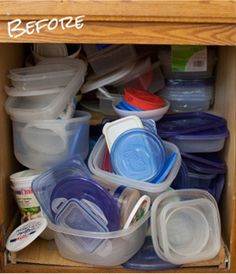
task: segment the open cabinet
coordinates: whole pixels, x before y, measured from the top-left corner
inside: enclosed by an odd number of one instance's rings
[[[8,80],[7,76],[9,69],[22,66],[25,60],[25,50],[24,43],[33,42],[96,43],[100,42],[104,43],[161,44],[177,44],[181,45],[194,44],[218,45],[218,56],[215,91],[215,100],[214,105],[210,112],[225,118],[229,129],[230,135],[222,152],[223,157],[227,164],[227,179],[220,203],[220,208],[222,228],[222,246],[219,256],[211,261],[198,263],[180,268],[175,271],[180,272],[236,272],[236,266],[236,142],[236,128],[235,124],[236,118],[236,1],[222,1],[221,5],[213,0],[211,4],[206,1],[168,1],[168,6],[161,1],[128,1],[127,6],[121,1],[112,1],[108,4],[103,1],[76,1],[71,5],[66,1],[57,6],[57,1],[38,1],[33,2],[31,9],[24,10],[22,4],[23,0],[7,8],[8,2],[3,1],[1,15],[0,30],[4,30],[0,35],[0,125],[0,139],[1,143],[0,156],[0,262],[1,272],[129,272],[123,267],[105,268],[89,266],[62,259],[57,253],[53,244],[39,239],[22,251],[15,254],[9,254],[5,249],[6,239],[19,221],[16,204],[10,189],[9,175],[21,169],[14,156],[12,139],[11,122],[3,107],[7,96],[3,89]],[[70,29],[64,31],[57,29],[50,33],[48,31],[30,36],[24,36],[14,41],[7,36],[6,26],[8,18],[3,15],[10,11],[13,17],[19,14],[26,20],[55,16],[59,14],[70,15],[78,13],[88,15],[88,19],[81,31]],[[100,120],[97,116],[92,120],[93,124]],[[37,8],[37,15],[31,10]],[[145,7],[144,16],[141,12]],[[117,6],[117,15],[114,11]],[[226,8],[223,14],[222,8]],[[135,10],[137,16],[133,15]],[[112,7],[112,12],[108,12]]]

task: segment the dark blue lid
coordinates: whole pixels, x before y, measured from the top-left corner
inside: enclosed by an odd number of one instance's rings
[[[167,87],[176,88],[203,88],[209,86],[213,86],[214,82],[214,79],[212,78],[208,78],[204,79],[172,79],[166,80],[166,85]]]
[[[169,114],[164,116],[161,120],[157,122],[157,127],[158,133],[162,138],[166,138],[182,134],[193,133],[197,132],[211,129],[223,126],[226,126],[226,120],[218,116],[203,112],[188,112],[184,113]]]
[[[213,180],[208,189],[208,191],[212,194],[215,199],[216,199],[217,203],[219,203],[221,197],[221,193],[222,194],[225,183],[225,175],[221,174],[219,175],[214,179]]]
[[[174,269],[179,267],[168,262],[161,260],[157,255],[154,249],[151,236],[147,236],[143,245],[141,249],[129,260],[122,265],[124,267],[129,269],[144,270],[161,270]]]
[[[176,177],[172,183],[171,186],[172,188],[177,189],[188,188],[189,186],[189,181],[188,170],[186,165],[182,160],[181,165],[179,171]]]
[[[109,192],[102,187],[97,183],[91,179],[81,177],[77,176],[69,176],[64,178],[59,182],[57,184],[53,190],[51,194],[50,201],[51,207],[54,200],[59,198],[63,198],[67,200],[72,199],[76,199],[81,200],[83,199],[93,203],[99,208],[100,208],[103,213],[108,221],[108,226],[109,231],[113,231],[118,230],[120,225],[119,212],[119,208],[115,199],[111,196]],[[52,215],[55,219],[56,213],[51,208]]]
[[[151,132],[145,129],[141,128],[134,128],[136,129],[131,129],[124,132],[116,139],[112,146],[111,153],[111,158],[113,170],[118,174],[122,176],[138,180],[150,181],[158,175],[161,171],[164,165],[165,161],[165,157],[166,153],[165,148],[160,138]]]

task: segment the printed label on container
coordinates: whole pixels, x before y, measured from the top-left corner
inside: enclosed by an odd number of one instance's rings
[[[207,71],[207,47],[205,46],[171,46],[171,66],[172,72],[200,72]]]

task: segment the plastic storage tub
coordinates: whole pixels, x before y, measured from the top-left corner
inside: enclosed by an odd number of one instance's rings
[[[23,122],[13,119],[13,128],[14,150],[15,155],[18,161],[25,166],[34,169],[42,170],[58,163],[77,153],[84,159],[87,157],[89,146],[89,121],[91,116],[88,112],[77,111],[74,118],[66,120],[36,120],[29,122]]]
[[[120,67],[130,62],[134,61],[137,57],[136,51],[133,45],[111,45],[104,47],[97,45],[84,45],[83,47],[85,51],[87,54],[88,61],[92,68],[94,72],[98,75],[103,75]]]
[[[208,110],[213,100],[213,82],[210,80],[168,80],[164,89],[157,94],[169,101],[171,105],[170,109],[174,112],[195,111],[203,111]]]
[[[158,52],[158,56],[161,63],[161,67],[163,71],[165,78],[170,79],[195,79],[208,78],[212,77],[215,65],[217,60],[216,55],[215,49],[213,48],[207,47],[207,67],[206,71],[190,71],[176,72],[172,71],[171,64],[172,55],[171,51],[171,47],[165,47],[160,47]]]
[[[148,224],[149,212],[148,212],[137,222],[126,229],[109,232],[95,232],[83,230],[67,228],[60,225],[55,225],[53,221],[53,217],[51,209],[51,197],[55,188],[61,180],[75,176],[86,178],[90,179],[90,174],[82,160],[77,156],[47,171],[33,181],[32,189],[34,193],[41,205],[43,210],[47,217],[50,229],[54,230],[54,237],[59,253],[64,257],[68,259],[95,265],[108,266],[113,266],[121,264],[130,259],[141,247],[145,239]],[[80,243],[85,242],[89,243],[95,241],[100,242],[96,249],[92,251],[87,249]],[[89,198],[85,198],[81,190],[80,198],[82,195],[84,200]],[[101,199],[100,203],[104,202]]]
[[[103,157],[106,149],[106,144],[104,136],[101,136],[95,145],[89,157],[88,162],[88,166],[91,172],[98,177],[107,181],[112,182],[117,185],[124,185],[128,187],[134,188],[140,191],[141,193],[149,195],[153,200],[160,193],[166,190],[171,184],[175,178],[179,170],[181,163],[181,157],[178,149],[175,145],[168,142],[164,142],[165,147],[167,151],[167,155],[174,151],[177,155],[177,159],[172,169],[166,179],[162,182],[157,184],[126,178],[122,176],[102,170]]]

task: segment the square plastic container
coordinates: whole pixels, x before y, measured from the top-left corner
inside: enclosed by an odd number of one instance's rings
[[[13,86],[19,89],[25,90],[32,89],[43,89],[54,88],[66,85],[72,78],[76,72],[74,68],[70,66],[66,65],[58,64],[52,64],[48,65],[40,65],[32,67],[28,67],[15,69],[10,70],[10,74],[8,76],[11,81]]]
[[[128,178],[112,173],[102,170],[103,157],[106,150],[106,142],[104,136],[101,136],[95,145],[89,157],[88,162],[88,166],[91,172],[98,177],[107,181],[112,182],[117,185],[124,185],[128,187],[134,188],[140,191],[140,192],[149,196],[153,199],[159,194],[169,188],[169,187],[175,178],[179,170],[181,163],[181,157],[180,153],[178,149],[175,145],[168,142],[164,142],[165,148],[167,151],[167,155],[174,152],[178,155],[175,163],[172,169],[165,180],[161,183],[155,184],[148,182],[140,181]]]
[[[23,122],[13,119],[13,129],[14,151],[17,160],[22,164],[27,167],[38,170],[42,170],[54,165],[66,159],[75,154],[80,154],[83,159],[86,159],[89,149],[89,121],[91,116],[88,112],[77,111],[74,118],[63,120],[33,120],[30,122]]]
[[[171,64],[171,47],[165,47],[160,47],[158,52],[158,56],[161,63],[161,67],[164,74],[165,78],[170,79],[196,79],[209,78],[213,76],[214,69],[217,59],[215,49],[210,47],[207,47],[207,70],[205,71],[191,71],[187,72],[187,71],[180,72],[176,72],[172,71]]]
[[[168,100],[171,105],[170,109],[174,112],[199,111],[204,111],[209,109],[211,104],[213,100],[213,82],[209,80],[168,80],[165,87],[159,94],[160,96]]]
[[[94,72],[98,75],[103,75],[120,67],[130,62],[134,61],[137,57],[136,51],[133,45],[113,45],[108,47],[102,48],[92,52],[92,53],[87,55],[88,61],[92,68]],[[85,52],[89,52],[86,48],[92,46],[90,45],[84,45]]]
[[[65,258],[84,263],[103,266],[113,266],[121,264],[130,259],[141,247],[144,242],[148,224],[149,212],[144,215],[141,219],[127,229],[120,230],[109,232],[95,232],[83,230],[67,228],[53,223],[53,217],[50,208],[51,196],[54,189],[58,182],[59,181],[67,177],[78,176],[89,178],[90,174],[87,169],[83,161],[76,157],[60,165],[47,171],[39,177],[33,181],[32,187],[33,191],[40,203],[48,219],[49,226],[54,232],[54,237],[59,253]],[[100,242],[100,245],[94,250],[85,249],[83,243]]]

